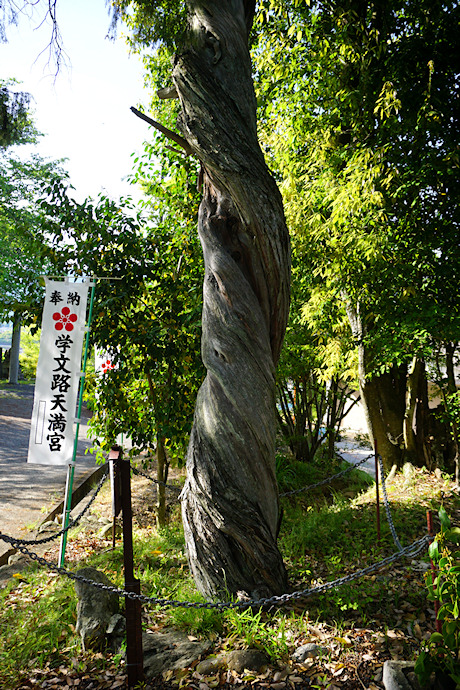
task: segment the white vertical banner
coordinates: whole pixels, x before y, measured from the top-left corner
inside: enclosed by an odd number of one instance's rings
[[[28,463],[48,465],[67,465],[72,461],[74,440],[74,425],[81,370],[82,349],[86,322],[86,308],[89,283],[71,283],[67,281],[52,281],[45,278],[46,288],[45,302],[43,314],[39,356],[37,369],[29,445]]]

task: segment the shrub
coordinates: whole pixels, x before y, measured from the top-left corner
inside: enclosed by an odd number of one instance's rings
[[[422,684],[427,683],[432,673],[439,679],[445,689],[449,687],[448,682],[454,689],[460,682],[460,551],[458,547],[460,540],[460,527],[452,528],[445,509],[441,507],[439,514],[441,522],[441,530],[434,541],[430,544],[429,551],[430,556],[436,567],[436,571],[429,572],[425,575],[428,591],[428,599],[439,603],[437,618],[441,623],[441,632],[436,632],[432,634],[422,650],[416,662],[415,670],[419,677]]]

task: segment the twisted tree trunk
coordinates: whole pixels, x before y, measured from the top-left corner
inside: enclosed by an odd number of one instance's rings
[[[202,356],[208,373],[199,393],[187,457],[187,480],[182,496],[182,511],[189,561],[198,589],[207,596],[243,590],[252,596],[268,595],[286,590],[286,571],[276,544],[279,511],[275,467],[275,368],[284,335],[289,307],[290,250],[280,194],[266,165],[256,135],[256,109],[247,39],[255,4],[249,0],[190,0],[188,4],[190,24],[186,49],[176,57],[173,78],[181,103],[180,126],[184,137],[201,162],[203,174],[203,197],[199,212],[199,232],[205,261]]]

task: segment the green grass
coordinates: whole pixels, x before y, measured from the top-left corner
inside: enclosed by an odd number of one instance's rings
[[[76,602],[73,586],[70,581],[33,568],[19,578],[15,578],[0,594],[0,686],[5,689],[16,688],[20,680],[27,676],[28,670],[37,667],[41,668],[45,664],[58,665],[79,655],[81,648],[79,637],[75,635],[74,628],[76,621]]]

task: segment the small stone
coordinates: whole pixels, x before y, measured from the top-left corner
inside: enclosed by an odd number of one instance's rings
[[[414,667],[414,662],[401,661],[397,660],[390,661],[385,661],[383,669],[383,677],[382,679],[385,690],[412,690],[411,686],[405,674],[413,671]]]
[[[403,464],[402,472],[405,480],[404,484],[411,484],[413,481],[416,473],[414,467],[411,463],[407,462]]]
[[[29,560],[27,557],[20,552],[19,552],[12,554],[8,559],[8,565],[18,564],[22,564],[24,567],[28,564]]]
[[[40,534],[46,532],[54,532],[59,531],[60,527],[56,522],[52,521],[48,521],[41,524],[38,529],[38,533]]]
[[[248,649],[246,650],[236,650],[227,654],[227,664],[229,669],[235,671],[236,673],[240,673],[246,669],[253,671],[260,671],[268,662],[267,657],[260,651],[253,649]]]
[[[99,517],[97,521],[101,524],[105,525],[110,524],[111,526],[112,522],[112,519],[105,517]]]
[[[106,632],[108,647],[113,653],[118,653],[120,650],[126,634],[126,620],[124,616],[118,613],[116,613],[110,618]]]
[[[106,539],[111,539],[113,534],[113,525],[111,524],[106,524],[98,533],[101,538]],[[122,534],[122,530],[121,526],[117,524],[115,530],[115,532],[116,536],[120,536]]]
[[[379,683],[382,681],[383,673],[383,666],[377,670],[374,675],[374,681]]]
[[[292,659],[298,663],[301,663],[310,658],[314,658],[320,655],[325,653],[325,649],[319,646],[314,643],[308,643],[296,649],[292,655]]]
[[[167,671],[172,671],[189,667],[198,659],[210,649],[212,643],[208,640],[198,641],[193,641],[189,640],[188,636],[176,631],[172,630],[168,632],[158,633],[149,633],[143,634],[144,671],[147,678],[155,677]]]
[[[288,670],[284,669],[283,671],[279,671],[275,672],[273,679],[275,683],[285,680],[288,674]]]
[[[198,663],[195,670],[202,675],[209,675],[215,672],[221,668],[226,665],[227,656],[224,654],[219,655],[219,656],[206,659]]]

